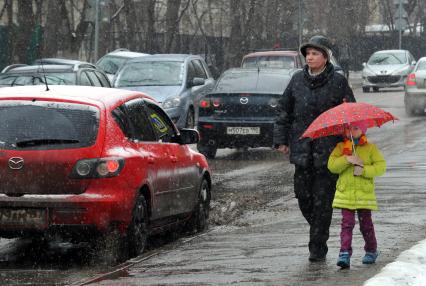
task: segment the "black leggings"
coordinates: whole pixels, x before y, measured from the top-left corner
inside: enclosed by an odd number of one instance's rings
[[[332,207],[332,203],[334,196],[337,178],[337,176],[329,172],[326,166],[318,168],[312,167],[306,167],[295,165],[294,184],[294,189],[297,200],[298,198],[299,207],[303,215],[310,226],[310,230],[309,251],[319,256],[325,256],[328,250],[327,243],[329,236],[329,229],[331,222],[333,210]]]

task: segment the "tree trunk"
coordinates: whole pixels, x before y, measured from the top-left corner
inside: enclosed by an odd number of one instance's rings
[[[59,26],[61,21],[60,6],[59,7],[60,2],[55,0],[48,0],[47,12],[45,28],[45,41],[44,57],[56,57],[59,47],[58,43],[61,38]]]
[[[170,53],[172,51],[175,33],[178,31],[179,17],[179,13],[181,2],[181,0],[167,0],[166,19],[166,24],[165,51],[166,53]]]
[[[156,39],[155,34],[155,25],[156,21],[155,14],[155,10],[156,0],[143,0],[143,3],[145,8],[143,12],[144,18],[145,19],[146,19],[145,25],[144,25],[146,29],[145,38],[144,52],[149,53],[151,53],[155,52],[158,48]]]
[[[32,1],[19,0],[18,3],[18,34],[16,35],[17,39],[15,52],[18,58],[19,62],[26,63],[27,60],[26,57],[27,50],[31,39],[32,31],[34,27],[34,18]]]
[[[241,0],[229,0],[230,5],[229,14],[231,30],[227,50],[228,52],[226,58],[226,67],[234,66],[238,66],[242,56],[242,53],[240,47],[242,41],[241,14]]]
[[[125,40],[124,47],[128,48],[131,50],[136,50],[137,43],[136,42],[137,37],[136,36],[137,29],[135,20],[137,16],[136,14],[134,2],[133,0],[124,0],[125,8],[124,7],[126,18],[125,28],[123,32],[127,35],[124,36]]]

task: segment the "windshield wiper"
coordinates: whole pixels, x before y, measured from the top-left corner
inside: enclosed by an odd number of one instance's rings
[[[388,59],[389,59],[389,56],[385,56],[385,57],[377,59],[374,61],[374,64],[379,64],[383,62]]]
[[[74,139],[34,139],[30,140],[27,140],[16,142],[16,146],[20,148],[37,146],[44,145],[49,145],[68,144],[78,143],[81,141]]]

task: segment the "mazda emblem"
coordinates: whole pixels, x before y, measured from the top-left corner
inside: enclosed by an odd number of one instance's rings
[[[8,160],[8,165],[10,169],[17,170],[22,169],[24,165],[24,159],[20,157],[13,157]]]
[[[248,102],[248,98],[246,97],[241,97],[240,99],[240,103],[243,104],[247,104]]]

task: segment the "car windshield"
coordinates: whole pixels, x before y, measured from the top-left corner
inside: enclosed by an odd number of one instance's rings
[[[128,59],[129,58],[116,57],[110,56],[106,56],[102,58],[101,58],[97,64],[95,64],[107,73],[111,74],[115,74],[118,70]]]
[[[116,87],[129,86],[174,86],[181,85],[183,81],[183,76],[184,64],[180,61],[141,61],[143,62],[127,63],[119,73],[116,82]]]
[[[281,68],[286,69],[295,68],[295,65],[294,58],[289,56],[260,56],[258,57],[249,57],[245,58],[242,67],[247,68],[258,67],[277,68]]]
[[[99,111],[96,107],[78,104],[44,102],[36,101],[32,102],[24,101],[0,101],[0,149],[16,149],[21,148],[52,149],[75,148],[83,147],[93,145],[96,139],[99,122]]]
[[[0,86],[19,86],[36,85],[40,85],[45,84],[45,78],[48,84],[53,85],[76,85],[76,77],[75,73],[46,73],[45,75],[36,73],[38,74],[0,74]]]
[[[371,56],[368,62],[369,65],[386,65],[403,64],[407,62],[407,61],[406,57],[404,53],[376,53]]]

